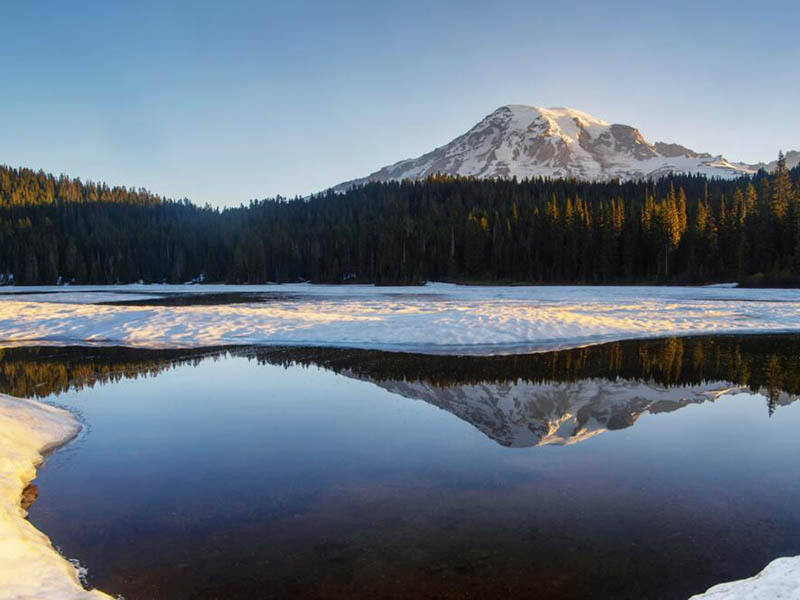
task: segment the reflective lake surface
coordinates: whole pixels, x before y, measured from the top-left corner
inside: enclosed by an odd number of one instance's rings
[[[29,517],[67,555],[88,567],[90,584],[126,598],[479,598],[515,596],[549,598],[686,598],[718,582],[752,576],[776,556],[800,554],[800,391],[800,337],[785,335],[672,339],[624,342],[567,351],[503,357],[450,357],[349,350],[295,348],[152,351],[111,348],[20,348],[1,351],[0,392],[57,402],[77,412],[87,426],[79,439],[49,458],[36,481],[40,494]]]

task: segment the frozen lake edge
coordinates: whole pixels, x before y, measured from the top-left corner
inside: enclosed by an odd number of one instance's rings
[[[9,288],[12,293],[0,293],[0,344],[96,344],[154,348],[182,348],[234,345],[294,345],[347,347],[440,354],[501,354],[569,348],[616,340],[702,334],[791,332],[800,330],[800,290],[776,290],[724,288],[545,286],[470,286],[436,283],[423,286],[395,287],[302,284],[249,286],[203,285],[145,285]],[[215,294],[247,294],[255,297],[233,303],[167,305],[162,302],[165,297],[184,295],[208,296]]]

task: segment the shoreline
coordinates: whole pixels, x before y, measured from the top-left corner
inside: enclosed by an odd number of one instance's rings
[[[201,291],[203,287],[226,286],[235,286],[245,288],[254,288],[266,286],[277,286],[296,285],[346,287],[366,286],[380,288],[424,287],[431,284],[443,284],[468,287],[493,287],[504,288],[527,287],[655,287],[701,288],[775,290],[800,289],[800,285],[755,285],[747,281],[724,281],[699,283],[683,282],[666,282],[655,280],[647,280],[635,282],[590,282],[572,281],[560,282],[554,281],[542,282],[530,281],[449,279],[415,281],[402,281],[387,283],[366,280],[332,281],[317,281],[309,280],[293,282],[280,282],[270,281],[247,283],[230,283],[223,281],[188,281],[180,283],[131,281],[110,284],[94,283],[56,283],[52,284],[40,283],[0,283],[0,294],[25,294],[27,289],[48,288],[68,289],[73,288],[94,288],[98,287],[113,288],[136,287],[156,289],[163,286],[192,286]]]
[[[776,558],[772,561],[753,577],[718,584],[713,586],[703,593],[690,597],[689,600],[800,600],[800,556]]]
[[[0,600],[36,599],[41,600],[110,600],[112,597],[98,590],[85,590],[80,581],[77,568],[55,549],[47,535],[34,527],[27,519],[27,511],[22,507],[23,491],[35,478],[37,470],[48,454],[71,441],[80,433],[81,426],[69,411],[35,401],[0,394],[0,459],[0,523]]]

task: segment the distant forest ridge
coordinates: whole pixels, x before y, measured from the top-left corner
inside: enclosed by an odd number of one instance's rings
[[[422,181],[367,183],[341,193],[328,192],[306,199],[266,199],[223,210],[166,199],[145,190],[116,187],[0,165],[0,283],[29,284],[217,281],[235,283],[291,282],[296,281],[404,284],[434,280],[485,283],[686,284],[738,281],[746,285],[800,285],[800,167],[788,170],[781,155],[776,171],[728,181],[676,174],[654,181],[601,182],[540,178],[521,181],[434,176]]]

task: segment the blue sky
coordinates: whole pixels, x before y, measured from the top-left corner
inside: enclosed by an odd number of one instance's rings
[[[229,205],[269,196],[307,194],[446,143],[500,105],[512,103],[576,107],[602,119],[636,125],[650,141],[673,141],[741,161],[773,160],[778,151],[800,147],[800,2],[675,2],[444,2],[430,1],[379,2],[81,2],[7,2],[2,7],[0,102],[0,162],[148,189],[172,197],[188,197],[199,203]]]

